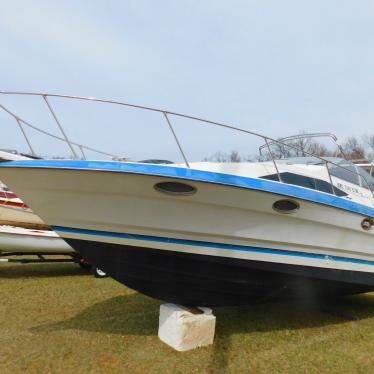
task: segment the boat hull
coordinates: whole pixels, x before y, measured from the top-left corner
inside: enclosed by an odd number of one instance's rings
[[[37,229],[44,230],[48,229],[48,225],[45,224],[37,215],[33,213],[30,209],[17,206],[6,205],[4,204],[0,204],[0,225],[5,225],[21,227],[33,229]]]
[[[214,256],[208,256],[172,251],[161,252],[150,248],[126,246],[110,243],[106,243],[73,239],[67,239],[67,242],[92,264],[100,264],[100,268],[116,280],[144,294],[164,301],[194,306],[216,306],[245,305],[268,300],[289,298],[320,299],[331,296],[338,296],[368,292],[374,290],[374,280],[371,274],[363,272],[356,272],[332,269],[317,269],[303,266],[257,261],[252,261]]]
[[[1,167],[0,176],[34,211],[87,260],[124,284],[150,296],[177,303],[202,305],[222,305],[245,304],[273,294],[292,296],[337,295],[365,292],[374,289],[374,230],[365,231],[360,224],[366,216],[374,216],[373,209],[332,195],[271,181],[222,175],[173,167],[116,163],[43,161],[43,167]],[[196,193],[189,196],[167,195],[154,188],[157,183],[170,181],[187,183],[196,189]],[[289,197],[301,206],[294,214],[281,214],[273,209],[273,203]]]
[[[53,231],[32,230],[14,227],[0,226],[0,253],[22,253],[29,254],[27,253],[54,254],[69,254],[74,253],[73,247],[71,247]]]

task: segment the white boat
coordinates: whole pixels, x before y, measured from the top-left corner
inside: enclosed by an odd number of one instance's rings
[[[70,255],[76,253],[73,249],[53,231],[49,230],[47,225],[35,214],[31,210],[16,194],[9,190],[7,186],[0,182],[0,255],[27,254],[57,254]],[[5,161],[26,160],[31,158],[20,154],[15,151],[9,151],[0,150],[0,160]]]
[[[19,199],[17,198],[10,198],[12,199],[1,197],[1,191],[0,194],[0,225],[7,225],[14,226],[37,229],[48,229],[48,225],[43,222],[40,217],[33,213],[32,210]]]
[[[191,305],[239,305],[274,296],[311,297],[360,293],[374,290],[374,180],[366,173],[347,161],[335,158],[312,157],[282,160],[270,156],[270,161],[254,163],[192,163],[187,160],[177,138],[178,145],[185,160],[184,164],[160,164],[75,160],[24,160],[0,163],[0,177],[46,222],[78,252],[89,261],[122,283],[147,295],[170,302]],[[245,130],[209,121],[205,122],[262,137],[268,146],[270,142],[293,148],[294,146]],[[181,114],[160,111],[166,118],[174,135],[168,116]]]
[[[18,196],[8,189],[7,186],[0,182],[0,254],[28,254],[32,253],[45,254],[71,254],[76,252],[70,246],[53,231],[35,214],[31,210]],[[0,151],[0,159],[4,161],[15,160],[25,160],[30,158],[9,152]]]
[[[43,222],[40,217],[33,213],[31,209],[15,194],[5,185],[0,180],[0,225],[5,225],[21,227],[32,229],[47,230],[49,229],[48,225]],[[9,151],[0,150],[0,161],[23,160],[31,159],[23,155],[19,155],[16,151]]]
[[[39,254],[71,254],[75,252],[70,246],[53,231],[24,229],[25,228],[6,226],[0,226],[0,254],[11,254],[15,253],[30,254],[38,253]]]

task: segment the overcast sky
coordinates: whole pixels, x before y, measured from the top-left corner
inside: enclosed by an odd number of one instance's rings
[[[42,1],[0,0],[0,90],[43,91],[88,96],[105,97],[177,111],[231,124],[274,137],[291,135],[301,130],[313,132],[335,132],[340,138],[374,131],[374,2],[370,0],[351,1],[343,0],[294,0],[175,1],[170,0]],[[85,109],[87,118],[64,105],[57,109],[60,116],[66,120],[66,130],[72,139],[131,157],[177,157],[175,144],[161,145],[164,138],[170,136],[160,119],[141,119],[138,124],[133,117],[119,121],[112,114],[105,117]],[[202,129],[198,126],[176,123],[177,129],[191,158],[201,158],[219,150],[239,149],[250,154],[254,145],[241,136],[231,137],[225,132],[212,133],[213,129]],[[5,114],[0,114],[1,148],[26,148],[22,138],[14,132],[14,125]],[[53,125],[35,114],[35,106],[23,103],[26,111],[32,109],[33,121],[44,127]],[[56,153],[54,146],[45,139],[38,146],[45,146],[44,152]],[[17,102],[0,96],[0,102],[17,109]],[[96,125],[91,124],[100,118]]]

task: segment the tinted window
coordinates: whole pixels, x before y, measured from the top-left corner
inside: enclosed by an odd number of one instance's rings
[[[282,172],[284,173],[280,173],[281,178],[284,183],[296,185],[316,190],[332,194],[334,193],[331,184],[323,180],[318,179],[304,176],[287,172]],[[273,174],[271,175],[263,176],[259,178],[265,179],[279,181],[278,174]],[[344,192],[336,187],[334,187],[335,192],[337,196],[347,196],[347,193]]]
[[[362,183],[363,187],[367,188],[369,186],[373,191],[374,187],[374,177],[370,175],[367,171],[359,167],[358,166],[358,171],[363,178],[362,179]]]
[[[330,174],[338,178],[349,182],[353,184],[360,185],[359,178],[356,168],[353,164],[349,163],[342,163],[338,165],[342,167],[338,167],[333,165],[330,166]]]

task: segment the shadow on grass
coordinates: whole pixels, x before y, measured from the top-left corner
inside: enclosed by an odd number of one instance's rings
[[[85,275],[90,274],[90,270],[85,269],[81,268],[78,264],[68,263],[60,263],[50,264],[44,263],[46,264],[30,264],[4,265],[0,264],[0,279],[12,279],[32,277],[55,277],[72,276]]]
[[[335,299],[321,304],[311,303],[307,304],[295,301],[269,303],[243,307],[222,307],[213,309],[217,319],[217,343],[225,346],[226,338],[235,333],[264,332],[282,330],[292,330],[316,327],[347,322],[347,320],[359,320],[374,316],[374,296],[370,295],[357,296]],[[70,319],[57,323],[39,326],[30,330],[34,333],[71,329],[110,334],[148,336],[157,334],[158,327],[159,307],[161,302],[140,294],[136,293],[130,295],[114,297],[93,305]]]
[[[216,334],[214,344],[208,350],[211,372],[227,373],[232,350],[231,345],[231,336],[240,333],[252,333],[302,329],[341,324],[353,319],[358,320],[374,317],[374,294],[334,299],[324,303],[303,303],[295,301],[276,302],[243,307],[223,307],[213,309],[217,319]],[[76,330],[109,334],[147,336],[157,336],[158,328],[159,307],[161,302],[139,294],[135,293],[127,296],[117,296],[95,304],[84,310],[72,318],[58,323],[42,325],[29,330],[35,334],[66,330]],[[189,359],[190,355],[195,355],[195,350],[182,355],[185,359]]]
[[[72,318],[58,323],[39,326],[31,329],[31,332],[35,333],[70,329],[113,334],[126,335],[156,335],[158,327],[158,315],[160,302],[137,293],[124,296],[117,296],[95,304],[86,309]]]

